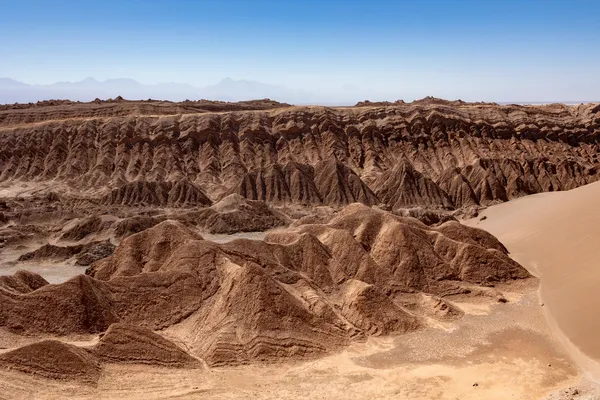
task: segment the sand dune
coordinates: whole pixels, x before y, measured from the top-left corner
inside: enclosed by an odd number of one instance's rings
[[[600,183],[595,183],[569,191],[539,194],[491,207],[484,212],[485,219],[477,218],[468,223],[489,231],[505,244],[513,257],[541,278],[541,292],[544,305],[548,312],[550,322],[558,328],[564,342],[580,365],[600,377],[600,343],[598,336],[600,325],[596,306],[600,303],[600,215],[598,204],[600,197]]]

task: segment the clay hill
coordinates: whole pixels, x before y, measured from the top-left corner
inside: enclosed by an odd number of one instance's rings
[[[231,194],[238,194],[250,200],[261,200],[276,204],[322,205],[341,206],[355,202],[371,205],[382,204],[394,209],[416,206],[451,209],[492,204],[533,193],[571,189],[598,180],[598,140],[600,132],[600,106],[596,104],[527,106],[451,101],[429,98],[413,102],[377,103],[363,102],[354,107],[295,107],[267,100],[240,103],[129,101],[120,99],[87,103],[52,101],[26,105],[3,106],[0,112],[0,185],[5,186],[33,182],[38,188],[51,187],[60,194],[84,193],[101,204],[124,205],[152,205],[170,207],[207,206]]]
[[[233,365],[292,357],[313,357],[339,349],[353,341],[375,335],[398,334],[420,329],[432,320],[449,321],[462,314],[452,303],[452,295],[477,295],[496,283],[528,278],[529,273],[509,257],[503,245],[486,232],[451,220],[431,227],[411,217],[404,217],[356,203],[346,207],[326,224],[298,224],[294,227],[272,231],[262,240],[239,239],[220,244],[209,241],[180,222],[168,220],[122,239],[112,256],[95,262],[85,275],[76,276],[63,283],[51,285],[35,273],[23,272],[0,278],[0,329],[7,334],[42,340],[1,354],[0,366],[52,378],[96,382],[105,363],[140,363],[173,367],[198,367],[201,360],[210,366]],[[66,340],[73,335],[100,335],[97,343],[87,346],[70,344],[50,338],[62,337]]]
[[[45,340],[21,347],[0,355],[0,367],[4,366],[25,373],[52,379],[74,381],[90,384],[96,383],[100,377],[103,363],[147,364],[175,368],[201,368],[199,362],[173,343],[148,329],[120,324],[113,324],[95,345],[85,348],[78,347],[58,340]]]

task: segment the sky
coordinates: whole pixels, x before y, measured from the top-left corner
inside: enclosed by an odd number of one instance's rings
[[[397,1],[389,0],[272,0],[145,0],[60,1],[0,0],[0,75],[31,84],[48,84],[59,81],[76,81],[91,77],[98,79],[131,78],[143,83],[181,82],[199,86],[214,84],[224,78],[251,80],[319,93],[330,91],[362,91],[366,94],[378,93],[390,100],[419,98],[429,95],[451,99],[495,101],[567,101],[600,100],[600,0],[463,0]]]

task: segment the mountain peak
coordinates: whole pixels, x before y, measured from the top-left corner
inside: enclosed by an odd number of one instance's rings
[[[22,82],[6,77],[0,77],[0,84],[4,85],[19,86],[28,86],[28,85]]]
[[[106,84],[119,84],[124,85],[122,84],[135,85],[140,85],[140,83],[135,80],[131,78],[111,78],[113,79],[108,79],[103,82]]]

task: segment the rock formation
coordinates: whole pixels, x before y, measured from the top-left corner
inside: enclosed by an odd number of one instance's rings
[[[98,199],[106,204],[176,206],[208,205],[231,193],[237,193],[249,199],[278,203],[343,205],[358,201],[368,205],[382,203],[395,209],[417,205],[444,208],[485,205],[533,193],[571,189],[598,179],[598,139],[600,131],[600,113],[596,104],[572,106],[561,105],[527,106],[456,102],[427,98],[413,103],[362,103],[358,106],[345,108],[291,107],[271,102],[222,103],[198,102],[181,103],[137,102],[82,103],[50,102],[28,107],[5,106],[0,112],[0,185],[22,182],[61,182],[72,188],[105,191]]]
[[[215,234],[228,234],[240,232],[265,231],[269,229],[284,226],[288,221],[288,217],[268,206],[265,202],[248,200],[238,194],[233,194],[226,197],[219,202],[210,207],[202,209],[198,211],[191,211],[177,216],[176,219],[194,226],[198,226],[203,230]]]
[[[311,357],[326,353],[368,336],[412,331],[424,324],[424,315],[435,315],[443,300],[424,302],[420,295],[438,298],[454,293],[469,293],[469,287],[530,277],[527,271],[508,257],[506,250],[494,237],[480,230],[449,221],[433,227],[410,217],[402,217],[355,203],[346,207],[327,224],[300,224],[293,228],[273,231],[262,241],[240,239],[221,244],[205,240],[180,222],[168,220],[122,240],[111,257],[95,262],[85,275],[77,276],[62,284],[50,285],[35,274],[23,273],[0,279],[0,328],[14,333],[38,336],[105,333],[92,353],[101,362],[128,362],[187,365],[199,358],[212,366],[274,360],[284,357]],[[186,346],[184,351],[152,332],[156,330]],[[80,354],[71,349],[74,358]]]

